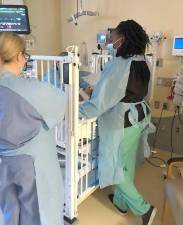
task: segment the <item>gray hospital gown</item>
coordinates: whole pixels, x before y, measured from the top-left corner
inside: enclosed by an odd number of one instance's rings
[[[60,122],[63,118],[65,110],[65,96],[61,91],[48,84],[40,82],[35,79],[17,77],[13,75],[8,71],[4,71],[0,76],[0,206],[3,213],[4,225],[63,225],[63,209],[64,193],[62,176],[58,161],[54,137],[54,126]]]

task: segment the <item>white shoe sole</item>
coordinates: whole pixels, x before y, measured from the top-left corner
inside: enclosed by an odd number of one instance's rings
[[[150,219],[147,225],[151,225],[152,224],[157,212],[157,210],[158,209],[154,208],[151,215]]]

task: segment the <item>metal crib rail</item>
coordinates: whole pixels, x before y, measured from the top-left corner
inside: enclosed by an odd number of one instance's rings
[[[76,219],[78,206],[84,200],[98,188],[98,180],[97,167],[98,163],[97,158],[97,150],[94,155],[91,154],[93,142],[91,142],[97,138],[97,127],[96,118],[85,120],[79,120],[79,59],[77,49],[75,49],[75,54],[68,53],[70,54],[67,56],[37,56],[35,55],[31,56],[32,64],[32,69],[30,66],[28,75],[43,81],[51,82],[55,87],[63,89],[65,91],[68,104],[65,115],[65,119],[55,128],[56,140],[56,145],[61,146],[57,153],[63,156],[59,160],[62,165],[65,164],[65,218],[70,224]],[[100,71],[99,64],[104,64],[109,61],[111,57],[97,55],[95,62],[95,70]],[[69,84],[64,84],[64,65],[69,64]],[[94,171],[94,180],[92,184],[89,184],[90,178],[90,174]],[[57,81],[57,73],[59,70],[60,76],[59,84]],[[53,77],[51,77],[50,71],[52,67]],[[45,80],[45,72],[47,77]],[[85,143],[82,141],[85,140]]]

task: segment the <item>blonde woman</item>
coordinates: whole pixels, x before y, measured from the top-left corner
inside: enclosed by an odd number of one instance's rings
[[[0,59],[1,63],[0,74],[0,207],[3,213],[4,225],[63,225],[63,196],[64,194],[62,177],[58,162],[54,138],[53,127],[64,117],[65,105],[65,99],[64,94],[48,84],[40,82],[34,79],[28,79],[20,77],[21,72],[25,65],[28,55],[25,50],[25,41],[14,33],[6,32],[0,32]]]

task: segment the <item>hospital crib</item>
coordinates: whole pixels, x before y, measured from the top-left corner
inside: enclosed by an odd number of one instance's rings
[[[69,52],[67,56],[62,57],[58,56],[31,56],[31,59],[27,66],[25,73],[26,76],[35,77],[35,78],[43,81],[46,73],[47,78],[47,82],[52,82],[53,85],[65,91],[67,102],[67,107],[64,120],[55,128],[56,144],[58,152],[58,157],[63,176],[64,176],[65,188],[65,219],[71,223],[77,218],[77,211],[78,205],[82,202],[91,194],[95,191],[98,186],[97,154],[98,144],[97,123],[95,118],[91,119],[79,119],[79,64],[80,64],[77,52],[77,48],[75,48],[75,54]],[[69,84],[63,84],[64,70],[64,65],[69,65]],[[110,59],[107,55],[105,60],[103,56],[95,56],[95,64],[101,62],[104,64]],[[101,67],[94,65],[95,73],[99,71]],[[60,73],[59,86],[56,78]],[[52,69],[52,75],[51,72],[51,67]]]

